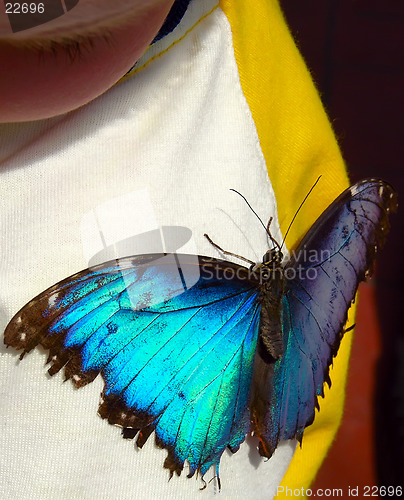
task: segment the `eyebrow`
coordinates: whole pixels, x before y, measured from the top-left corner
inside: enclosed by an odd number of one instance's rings
[[[103,38],[110,39],[111,35],[110,31],[116,28],[121,28],[130,25],[136,17],[146,14],[144,9],[135,10],[128,10],[124,11],[115,11],[116,16],[106,14],[105,16],[96,18],[91,22],[85,23],[80,19],[77,26],[67,25],[69,26],[58,25],[51,30],[48,23],[43,23],[46,27],[44,31],[35,31],[32,33],[30,29],[4,35],[0,35],[0,43],[6,43],[16,47],[50,49],[56,44],[57,46],[87,42],[96,38]],[[127,0],[123,0],[122,4],[128,5]],[[61,16],[53,20],[59,19],[64,16]],[[39,25],[32,28],[34,29],[39,27]]]
[[[52,54],[56,57],[61,51],[66,54],[71,64],[72,63],[79,59],[83,53],[90,52],[94,47],[95,37],[97,41],[101,39],[105,42],[107,46],[112,46],[115,37],[110,33],[104,32],[100,34],[84,35],[61,36],[56,39],[21,39],[18,45],[19,49],[32,51],[34,54],[36,53],[39,59],[47,54]],[[0,38],[0,49],[3,41]]]

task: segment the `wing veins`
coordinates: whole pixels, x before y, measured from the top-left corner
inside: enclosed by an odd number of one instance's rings
[[[172,381],[188,364],[194,357],[198,355],[198,351],[196,351],[182,366],[180,370],[172,377],[157,395],[153,401],[150,404],[145,411],[147,412],[161,394],[166,386],[168,386]],[[189,381],[194,374],[199,368],[200,364],[210,355],[213,349],[206,353],[199,363],[194,369],[187,379],[183,384],[184,385],[189,382]],[[210,342],[225,325],[223,325],[201,346],[200,346],[199,350]],[[175,397],[175,396],[167,403],[165,407],[160,413],[161,415],[165,411],[172,402]],[[245,304],[245,300],[242,305],[241,303],[238,308],[234,313],[229,320],[235,316],[238,312],[240,308]],[[231,332],[230,330],[223,338],[227,337]]]
[[[314,297],[309,292],[302,284],[300,281],[294,280],[293,281],[293,282],[300,286],[302,290],[306,293],[315,304],[320,308],[319,304],[315,301]],[[294,294],[290,288],[289,287],[288,293],[292,293],[296,298],[300,302],[304,305],[304,303]],[[327,339],[325,337],[324,340],[328,343]],[[326,274],[329,278],[331,280],[327,273]],[[320,327],[320,331],[322,331],[321,329]]]
[[[218,391],[218,395],[216,397],[215,408],[216,408],[218,396],[222,385],[223,381],[224,374],[228,366],[240,350],[241,346],[239,346],[236,351],[226,365],[211,381],[198,391],[198,393],[196,394],[183,405],[183,411],[180,424],[177,431],[175,442],[176,444],[180,431],[182,422],[186,412],[187,407],[199,397],[209,386],[213,384],[216,379],[221,376],[222,380],[221,385]],[[176,394],[160,413],[156,418],[155,421],[159,419],[161,416],[167,409],[173,401],[176,396]],[[195,428],[197,419],[195,417],[194,419],[192,429],[192,433]],[[194,371],[183,385],[184,386],[188,383],[195,371]],[[208,430],[209,431],[213,417],[214,412],[213,410],[211,417],[209,425]],[[203,448],[204,450],[206,444],[207,436],[208,432],[207,432]],[[201,464],[201,459],[198,464],[197,469],[199,469]],[[188,453],[190,446],[188,446],[187,451],[187,457]],[[151,405],[144,411],[148,411]]]
[[[165,343],[161,345],[152,357],[148,359],[144,365],[138,370],[136,374],[131,380],[124,390],[126,390],[138,376],[142,371],[165,346],[169,344],[182,329],[201,311],[202,307],[199,307],[199,308],[191,317],[187,319],[185,323],[181,325],[181,327],[173,333],[173,335],[167,339]],[[146,327],[147,328],[149,327],[151,323]]]
[[[114,317],[117,312],[116,310],[112,315],[111,315],[104,321],[103,321],[97,329],[80,345],[80,349],[84,348],[84,347],[87,343],[98,331],[101,328],[109,321]],[[97,347],[97,350],[103,342],[105,342],[105,338],[104,338],[102,339],[101,339]]]
[[[314,314],[311,309],[307,307],[305,303],[300,299],[291,291],[289,293],[299,302],[304,306],[315,321],[319,329],[321,336],[330,348],[331,347],[326,336],[325,335],[321,327],[319,322]]]
[[[96,311],[97,311],[97,309],[114,300],[116,300],[114,298],[110,298],[105,302],[99,305],[90,311],[66,328],[66,333],[69,334],[70,330],[81,321],[89,315]],[[86,340],[84,340],[82,344],[79,344],[80,347],[83,347],[98,331],[105,323],[115,316],[120,309],[118,307],[118,310],[113,312],[113,314],[109,316],[106,320],[102,322],[98,328],[94,331],[91,334]]]
[[[77,307],[70,307],[62,311],[60,314],[55,316],[55,318],[51,320],[51,326],[46,330],[49,331],[52,326],[62,320],[69,316],[72,312],[76,312],[82,305],[82,301],[85,299],[88,300],[92,293],[96,292],[101,288],[97,288],[82,297],[73,305]],[[79,322],[98,309],[104,306],[110,302],[117,301],[118,303],[119,310],[125,309],[119,304],[119,300],[124,292],[127,290],[125,288],[115,296],[109,296],[105,301],[100,303],[94,308],[89,311],[79,318],[69,326],[65,328],[67,332],[74,326]]]
[[[313,363],[309,357],[307,355],[300,347],[300,345],[299,344],[299,349],[309,362],[311,367],[311,373],[313,385],[317,395],[317,389],[313,368]],[[291,327],[291,329],[296,340],[297,340],[297,337],[296,337],[294,325],[290,307],[289,308],[289,319]],[[299,426],[298,421],[296,418],[295,432],[297,432]],[[300,389],[298,394],[299,402],[300,400]],[[327,343],[329,346],[328,342]]]
[[[243,359],[244,346],[245,336],[241,343],[241,347],[242,353],[240,360],[239,367],[239,380],[236,399],[235,409],[233,413],[232,423],[231,428],[229,432],[229,437],[233,428],[234,422],[237,406],[239,399],[242,375]],[[193,401],[195,397],[198,397],[200,393],[204,391],[209,385],[208,383],[197,395],[184,405],[180,424],[179,424],[175,440],[176,443],[181,429],[182,422],[186,412],[189,403]],[[255,320],[256,310],[250,322],[246,335],[247,335],[251,326]],[[194,420],[190,434],[192,435],[194,429],[196,425],[196,418]],[[223,377],[227,368],[231,361],[231,359],[224,368],[222,375]],[[172,399],[166,407],[164,411],[168,408],[172,401]],[[239,347],[232,359],[236,356],[236,354],[240,349]],[[187,457],[189,450],[190,446],[188,446],[187,451]],[[189,381],[191,377],[189,377],[185,384]],[[228,446],[229,442],[225,445]]]
[[[232,424],[230,432],[231,433],[235,421],[235,417],[237,410],[240,394],[241,383],[242,375],[243,364],[244,354],[244,345],[245,337],[244,340],[241,345],[242,352],[241,354],[239,366],[239,373],[237,391],[236,399],[234,409],[232,420]],[[251,320],[247,332],[251,327],[251,326],[255,320],[256,310]]]
[[[156,314],[156,317],[147,325],[143,328],[113,355],[100,369],[100,371],[104,370],[116,356],[120,353],[138,337],[144,330],[150,327],[150,325],[158,319],[162,313],[159,313],[151,311],[145,311],[141,309],[139,311],[143,312],[147,312],[152,314]],[[193,317],[201,310],[202,306],[194,306],[181,309],[177,309],[174,311],[167,311],[164,313],[174,312],[182,310],[194,309],[199,308]],[[226,300],[242,293],[246,293],[246,291],[242,292],[239,292],[236,294],[229,296],[224,299],[220,299],[216,301],[213,301],[209,304],[211,305],[222,300]],[[122,391],[122,392],[126,391],[129,386],[134,379],[132,379],[128,384]],[[116,299],[115,296],[114,298],[108,299],[108,301]],[[118,372],[121,373],[124,368],[126,365]],[[119,293],[121,295],[126,289]],[[172,338],[176,335],[177,331],[171,338]],[[252,289],[247,289],[248,292]],[[127,308],[121,308],[122,310]],[[237,310],[235,314],[239,311]],[[95,331],[92,335],[96,333]],[[216,331],[215,335],[218,333]],[[128,363],[131,361],[129,359]],[[110,386],[113,387],[113,385]]]
[[[373,224],[373,225],[377,227],[378,223],[378,222],[368,217],[367,216],[365,213],[361,214],[362,213],[355,213],[355,215],[356,219],[360,217],[361,217]]]
[[[198,305],[188,306],[180,308],[176,308],[175,310],[161,311],[159,311],[159,314],[168,314],[177,311],[182,311],[196,308],[200,308],[209,306],[222,301],[225,301],[234,297],[236,297],[245,293],[256,290],[256,288],[252,287],[250,287],[230,295],[226,296],[225,298],[221,298],[213,300],[210,302],[205,303],[202,305]],[[143,309],[138,310],[144,312],[157,313],[154,311],[146,311]],[[157,305],[157,306],[163,303],[164,301],[155,305]]]
[[[340,251],[339,253],[344,260],[349,263],[349,264],[353,270],[355,274],[356,278],[359,283],[360,279],[358,275],[358,273],[355,267],[351,262],[351,261],[344,256]],[[348,303],[347,306],[349,307]]]
[[[206,431],[205,438],[202,450],[205,451],[205,449],[208,439],[209,431],[211,427],[213,419],[214,414],[218,405],[220,394],[222,390],[224,377],[225,372],[228,366],[228,364],[221,374],[221,380],[220,385],[218,389],[215,401],[215,405],[213,410],[211,413],[211,415],[208,427]],[[201,452],[199,461],[198,468],[201,469],[201,466],[206,462],[206,458],[203,463],[202,462],[202,454]],[[237,352],[241,349],[239,348],[238,348]],[[209,459],[208,455],[207,459]]]
[[[161,394],[164,390],[172,381],[186,366],[194,357],[198,355],[199,350],[210,342],[225,325],[222,325],[198,350],[192,355],[175,375],[170,379],[156,396],[154,399],[144,411],[146,412],[150,411],[150,408]],[[198,369],[200,365],[211,353],[213,349],[208,351],[186,380],[183,385],[185,385],[190,379]],[[115,354],[108,362],[104,367],[108,365],[116,356],[120,351],[126,347],[141,333],[150,326],[151,323],[157,319],[156,317],[152,322],[143,329],[132,339]],[[160,412],[156,417],[155,420],[161,417],[164,412],[172,402],[176,396],[175,394],[171,399]],[[121,395],[127,390],[135,378],[134,376],[128,383],[120,392]],[[245,303],[245,300],[238,307],[236,311],[232,315],[226,323],[237,314],[240,309]],[[230,331],[222,338],[224,338],[232,332]],[[119,375],[119,373],[118,376],[114,376],[116,381]],[[118,372],[121,373],[124,367]],[[112,388],[115,384],[111,385],[111,389]],[[247,298],[248,298],[252,295],[248,295]],[[156,316],[159,317],[160,315]]]
[[[155,313],[156,317],[152,319],[152,321],[147,325],[143,328],[123,346],[100,368],[100,371],[104,370],[110,363],[110,362],[116,358],[118,354],[130,344],[155,321],[159,318],[159,314]],[[122,371],[126,365],[126,363],[121,369],[118,374],[118,375],[123,372]],[[111,385],[112,388],[115,384]],[[117,377],[115,377],[116,381]]]
[[[77,306],[81,304],[84,299],[88,299],[91,295],[95,293],[101,289],[105,286],[112,284],[123,277],[122,273],[117,271],[113,279],[107,283],[99,285],[95,288],[82,295],[79,299],[74,302],[70,306],[64,307],[62,313],[55,317],[60,317],[65,311],[73,306]],[[47,298],[53,295],[55,292],[59,294],[69,287],[69,283],[67,283],[58,289],[50,289],[50,291],[41,297],[41,300],[46,297]],[[79,280],[74,286],[83,286],[83,284],[90,283],[94,278],[94,276],[87,276],[83,281]],[[101,274],[96,278],[102,278],[109,273],[105,274]],[[125,277],[134,274],[135,270],[134,271],[126,274]],[[120,291],[119,295],[122,293]],[[76,310],[76,308],[73,309]]]
[[[355,229],[353,229],[349,235],[347,237],[342,243],[339,248],[334,251],[335,252],[331,254],[326,258],[320,262],[317,263],[311,266],[304,268],[304,270],[315,269],[313,268],[320,267],[326,262],[339,253],[342,248],[348,243]],[[296,278],[294,278],[289,281],[297,282]]]
[[[333,279],[325,269],[321,266],[321,268],[326,275],[336,288],[339,292],[343,299],[347,308],[349,308],[350,304],[346,300],[341,288],[340,287]],[[338,255],[339,255],[343,258],[349,262],[343,255],[340,251],[338,251]]]
[[[355,230],[359,235],[363,241],[365,245],[366,253],[367,255],[367,250],[368,252],[367,248],[370,242],[368,242],[366,241],[361,233],[355,229]]]
[[[381,210],[379,211],[385,212],[385,208],[374,200],[367,198],[360,198],[358,199],[352,198],[347,206],[348,210],[352,211],[351,207],[349,206],[353,203],[358,202],[359,204],[366,203],[370,203],[376,206]],[[363,210],[364,210],[362,206],[361,204],[362,211]]]

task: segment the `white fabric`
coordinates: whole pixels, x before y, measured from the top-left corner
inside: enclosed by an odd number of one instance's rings
[[[151,49],[137,65],[135,73],[92,103],[70,114],[47,121],[0,127],[2,163],[0,171],[1,193],[0,204],[1,263],[0,326],[2,330],[20,307],[47,287],[87,266],[93,254],[114,241],[163,226],[179,225],[191,228],[194,238],[179,250],[219,256],[203,236],[205,232],[224,248],[253,260],[260,260],[268,246],[265,231],[241,198],[228,189],[235,188],[245,195],[265,222],[276,213],[276,203],[251,115],[241,90],[233,51],[230,27],[222,11],[217,7],[183,36],[216,2],[195,2],[175,32]],[[123,440],[119,430],[96,416],[102,385],[101,377],[78,391],[59,374],[51,378],[46,375],[45,353],[36,349],[19,363],[17,353],[2,346],[0,360],[0,498],[33,499],[137,499],[150,498],[185,499],[200,498],[200,480],[186,479],[186,472],[168,482],[168,472],[162,466],[167,452],[156,448],[152,436],[141,451],[136,449],[132,440]],[[249,438],[235,455],[225,452],[221,461],[222,498],[271,498],[293,455],[294,443],[284,443],[269,462],[259,457],[254,439]],[[217,485],[213,481],[202,495],[205,500],[217,494]],[[281,239],[276,219],[271,226],[275,236]],[[205,479],[213,478],[214,472],[209,471]]]

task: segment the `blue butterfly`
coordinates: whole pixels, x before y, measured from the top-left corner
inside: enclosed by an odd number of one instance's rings
[[[99,414],[111,423],[122,427],[123,437],[135,439],[140,448],[154,431],[157,445],[169,451],[163,466],[179,476],[187,460],[190,478],[197,472],[203,476],[211,466],[215,466],[219,478],[219,461],[226,447],[236,453],[248,432],[259,437],[259,453],[270,458],[280,441],[296,438],[301,442],[304,429],[313,422],[318,396],[323,396],[324,381],[330,383],[328,372],[343,335],[348,311],[359,284],[371,270],[377,249],[383,243],[389,227],[388,214],[397,208],[396,194],[391,186],[380,180],[371,179],[360,182],[346,190],[328,207],[308,232],[285,264],[278,244],[264,255],[263,262],[248,268],[222,260],[200,256],[175,254],[138,255],[111,261],[80,272],[47,289],[21,309],[7,325],[4,343],[22,351],[21,358],[39,344],[49,351],[50,375],[64,368],[65,374],[78,387],[89,384],[100,372],[105,382]]]

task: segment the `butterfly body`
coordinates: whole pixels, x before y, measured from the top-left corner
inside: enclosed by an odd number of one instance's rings
[[[277,249],[271,249],[264,255],[262,264],[258,264],[252,268],[253,273],[258,275],[259,282],[261,283],[261,291],[260,295],[261,303],[260,328],[259,327],[260,339],[268,354],[275,360],[280,358],[283,353],[282,305],[285,287],[284,272],[284,266],[282,263],[283,255],[281,251]]]
[[[324,212],[285,263],[279,248],[270,249],[260,263],[250,269],[224,260],[194,255],[162,254],[131,256],[81,271],[44,291],[19,311],[6,327],[4,342],[25,354],[39,344],[49,351],[50,373],[54,374],[63,368],[66,376],[78,387],[88,384],[100,373],[105,383],[99,414],[113,424],[120,426],[124,437],[135,438],[140,448],[154,431],[157,445],[169,451],[164,465],[170,472],[180,474],[186,461],[189,465],[189,477],[198,472],[204,475],[212,465],[218,470],[221,456],[227,447],[235,453],[249,432],[260,438],[260,454],[270,458],[280,440],[301,439],[305,428],[313,421],[318,397],[323,394],[324,382],[329,382],[329,368],[344,333],[348,310],[361,280],[372,267],[377,247],[383,243],[388,229],[388,214],[398,206],[393,189],[383,181],[370,179],[349,188]]]

